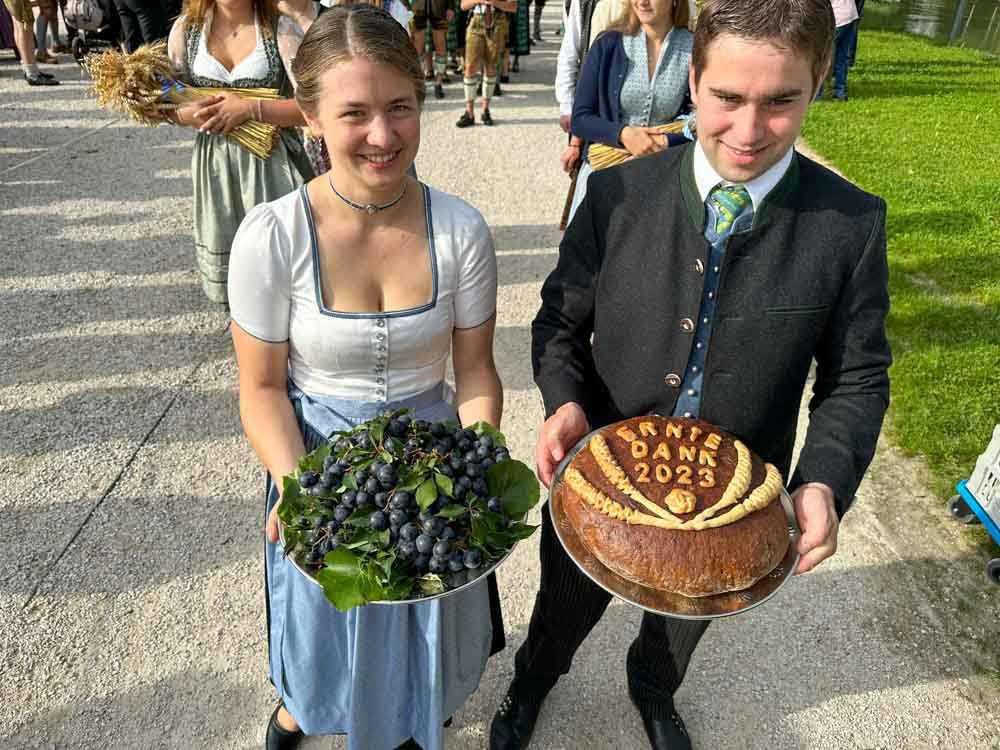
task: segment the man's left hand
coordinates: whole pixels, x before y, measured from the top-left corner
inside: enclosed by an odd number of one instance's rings
[[[836,552],[839,523],[835,508],[833,491],[829,486],[819,483],[808,483],[798,488],[792,496],[796,517],[802,533],[798,543],[800,558],[796,574],[801,574],[811,570]]]

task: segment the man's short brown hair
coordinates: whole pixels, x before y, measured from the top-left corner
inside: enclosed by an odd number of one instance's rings
[[[835,22],[830,0],[715,0],[708,0],[699,14],[694,34],[692,61],[696,85],[707,63],[708,47],[718,37],[726,33],[747,40],[770,43],[778,47],[792,50],[810,59],[814,85],[818,84],[825,74],[832,57],[835,32]]]

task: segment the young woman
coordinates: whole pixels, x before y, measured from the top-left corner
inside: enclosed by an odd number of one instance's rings
[[[570,215],[574,214],[586,192],[587,179],[592,171],[586,157],[588,144],[597,142],[628,150],[634,156],[649,154],[685,140],[683,136],[666,136],[652,131],[649,127],[670,122],[689,108],[688,72],[694,35],[688,30],[689,8],[688,0],[631,0],[622,17],[594,41],[587,54],[578,79],[571,122],[572,135],[582,139],[582,160]]]
[[[241,417],[247,437],[269,473],[266,564],[271,679],[281,700],[268,724],[268,748],[292,748],[303,735],[347,734],[349,749],[385,750],[416,741],[425,750],[442,748],[442,725],[477,687],[489,654],[503,646],[495,582],[490,577],[460,594],[411,605],[363,606],[342,614],[285,559],[278,541],[278,488],[302,455],[333,433],[366,421],[385,409],[411,408],[420,419],[500,422],[503,395],[493,360],[497,264],[490,232],[478,211],[459,199],[427,187],[407,174],[420,143],[420,115],[425,93],[420,60],[405,31],[387,12],[365,4],[327,10],[310,26],[293,65],[297,99],[312,131],[325,139],[332,168],[285,198],[258,206],[246,217],[233,244],[229,283],[233,339],[239,368]],[[446,399],[444,377],[450,351],[455,375],[454,406]]]
[[[192,159],[192,177],[194,192],[194,235],[197,264],[206,296],[213,302],[225,305],[230,249],[236,230],[247,212],[256,205],[285,195],[313,176],[297,127],[305,123],[294,99],[248,101],[225,89],[230,88],[269,88],[290,96],[292,89],[288,71],[301,37],[301,29],[287,17],[277,13],[273,0],[186,0],[182,14],[173,25],[168,42],[170,57],[181,78],[196,86],[219,89],[219,94],[177,109],[174,116],[177,123],[198,129]],[[280,137],[268,159],[260,160],[226,135],[250,118],[280,126]]]

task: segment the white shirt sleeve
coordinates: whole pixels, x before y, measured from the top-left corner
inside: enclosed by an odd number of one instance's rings
[[[578,74],[578,59],[581,48],[581,15],[580,0],[572,0],[568,14],[564,12],[564,25],[565,29],[557,60],[557,69],[554,87],[556,98],[560,108],[560,115],[568,115],[572,113],[576,85]]]
[[[470,229],[467,240],[458,260],[458,274],[457,287],[454,298],[454,325],[458,328],[475,328],[488,320],[496,313],[497,285],[497,265],[493,237],[484,219],[476,212],[477,221]]]
[[[265,203],[252,209],[243,220],[234,238],[229,261],[228,284],[228,296],[232,320],[248,333],[256,338],[271,343],[281,343],[289,340],[291,289],[290,241],[279,225],[271,207]]]

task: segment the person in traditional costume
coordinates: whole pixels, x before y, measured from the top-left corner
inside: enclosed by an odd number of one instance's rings
[[[386,11],[367,5],[330,8],[314,22],[301,44],[293,68],[297,83],[296,97],[312,131],[327,141],[331,170],[282,198],[261,204],[246,216],[234,241],[229,282],[233,339],[239,371],[241,416],[246,435],[268,472],[265,560],[270,676],[280,700],[267,725],[267,750],[297,747],[304,735],[346,734],[348,750],[443,749],[443,725],[476,689],[490,654],[504,647],[496,580],[489,575],[452,596],[412,604],[368,605],[341,612],[284,555],[277,533],[281,478],[293,472],[300,458],[337,431],[347,430],[388,410],[413,409],[415,419],[500,423],[503,395],[493,356],[498,272],[492,236],[481,214],[466,202],[425,185],[407,174],[420,145],[420,116],[425,94],[421,62],[405,30]],[[444,383],[449,354],[454,368],[454,391]]]
[[[481,85],[482,101],[481,121],[484,125],[493,126],[493,121],[489,106],[494,93],[497,81],[498,62],[507,38],[508,23],[506,14],[517,10],[516,0],[461,0],[461,8],[469,14],[466,36],[466,57],[463,81],[465,93],[466,109],[456,124],[459,129],[475,125],[474,104]]]
[[[687,0],[631,0],[618,20],[590,46],[577,83],[571,122],[571,134],[582,139],[581,162],[569,215],[570,220],[585,196],[588,178],[592,170],[588,158],[589,143],[599,143],[626,150],[633,156],[642,156],[687,141],[684,135],[666,135],[655,132],[651,127],[669,122],[690,109],[687,71],[690,65],[693,36],[688,28],[689,8]]]
[[[435,98],[443,99],[445,95],[443,85],[446,74],[447,61],[446,38],[449,22],[454,16],[453,0],[413,0],[410,7],[413,12],[412,31],[413,42],[418,53],[423,55],[425,51],[426,31],[430,28],[433,53],[433,62],[426,74],[433,76]]]
[[[710,0],[699,15],[688,77],[698,120],[698,139],[591,175],[591,188],[561,242],[557,266],[542,285],[542,305],[532,324],[532,369],[546,409],[535,452],[539,479],[549,486],[561,460],[590,430],[647,413],[702,419],[740,437],[785,477],[799,526],[797,573],[808,573],[837,552],[839,521],[848,510],[874,453],[890,394],[888,371],[892,359],[884,327],[889,308],[885,202],[794,150],[803,122],[831,63],[835,25],[830,0]],[[516,655],[514,678],[492,722],[489,750],[526,750],[546,695],[570,669],[575,653],[604,613],[612,596],[586,576],[562,549],[547,506],[542,509],[541,580],[526,639]],[[638,710],[652,750],[691,750],[692,740],[673,700],[710,620],[682,619],[646,612],[626,658],[628,697]],[[807,432],[791,472],[802,394],[815,366]],[[744,632],[729,632],[716,645],[752,639],[752,622]],[[627,717],[623,696],[605,695]],[[803,681],[823,681],[821,665]],[[568,747],[584,746],[585,738],[567,738]],[[701,721],[718,714],[711,701]]]
[[[169,56],[179,79],[195,86],[217,89],[219,94],[176,109],[174,122],[197,129],[192,158],[193,220],[196,259],[203,289],[210,302],[228,305],[227,286],[231,245],[238,226],[252,207],[290,193],[314,175],[297,128],[305,122],[294,99],[248,100],[227,89],[264,88],[289,97],[293,90],[289,67],[301,39],[301,27],[277,11],[272,0],[186,0],[182,14],[174,23],[168,41]],[[250,119],[280,126],[277,142],[267,159],[256,157],[226,135]]]

